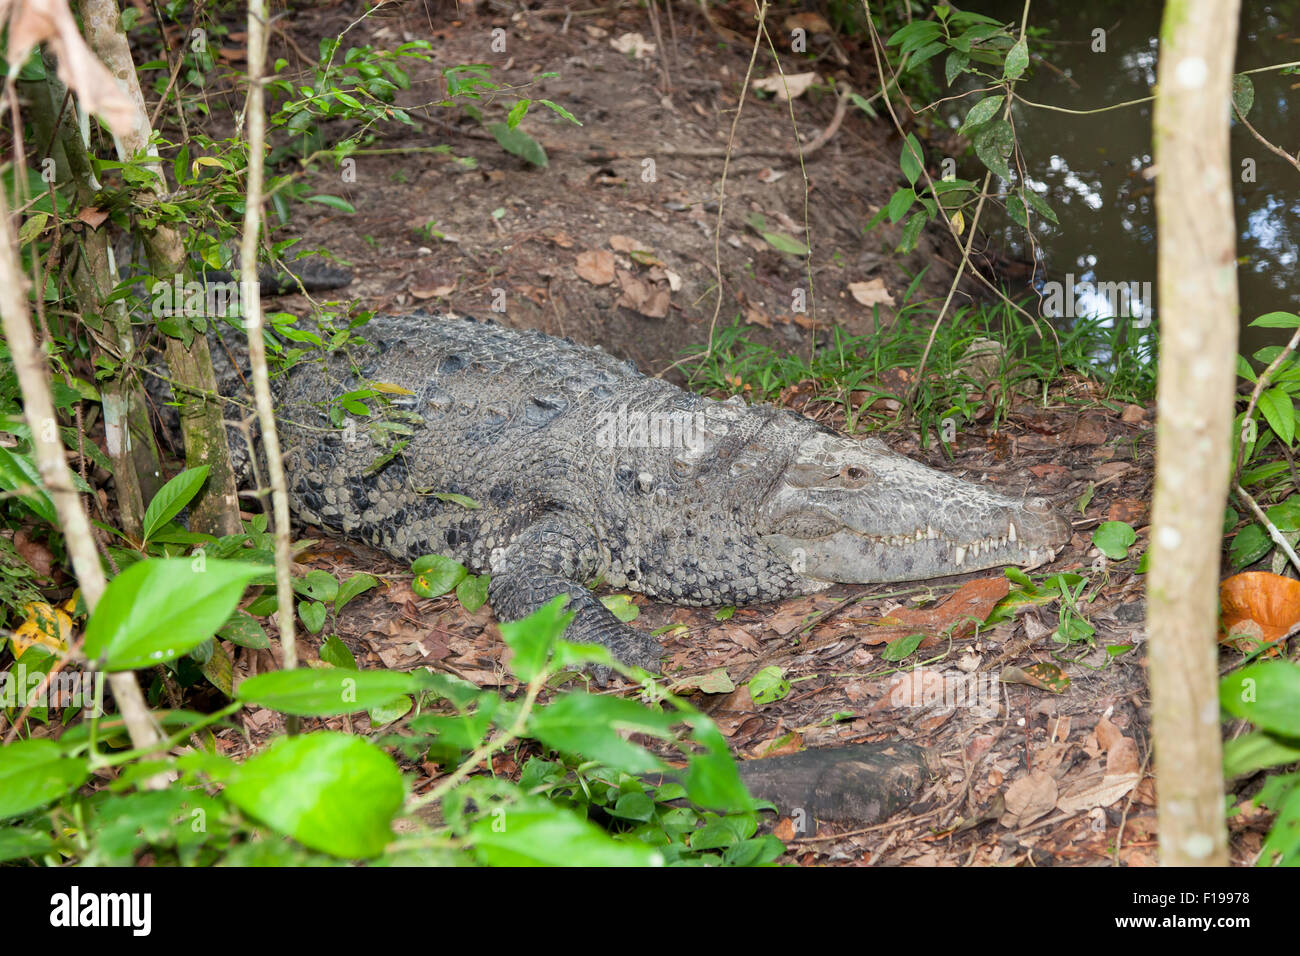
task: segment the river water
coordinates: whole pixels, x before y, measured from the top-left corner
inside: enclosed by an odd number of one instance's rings
[[[1039,290],[1045,280],[1060,283],[1137,283],[1136,289],[1156,289],[1156,226],[1153,182],[1143,174],[1151,165],[1151,102],[1082,117],[1016,103],[1012,116],[1025,163],[1026,179],[1058,213],[1059,226],[1031,217],[1032,243],[1024,230],[996,214],[988,221],[996,242],[1017,258],[1039,262]],[[1044,61],[1034,60],[1032,75],[1016,89],[1028,100],[1082,111],[1152,95],[1156,78],[1162,3],[1033,3],[1028,25],[1047,28]],[[1262,313],[1278,310],[1300,312],[1300,171],[1262,146],[1235,118],[1232,133],[1243,354],[1278,340],[1278,331],[1246,330],[1246,323]],[[1300,60],[1300,2],[1258,3],[1244,0],[1235,71]],[[1261,135],[1293,155],[1300,149],[1300,75],[1271,71],[1251,74],[1256,98],[1247,118]],[[1022,3],[983,2],[961,6],[1019,24]],[[1108,303],[1085,295],[1074,297],[1073,308],[1108,314]],[[1059,315],[1059,295],[1043,311]],[[980,98],[967,97],[959,116]],[[1159,318],[1159,302],[1150,303]]]

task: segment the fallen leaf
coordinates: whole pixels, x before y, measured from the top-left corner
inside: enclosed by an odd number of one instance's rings
[[[820,82],[820,78],[816,72],[793,74],[778,74],[753,81],[753,88],[774,94],[777,99],[783,101],[799,97],[813,84]]]
[[[575,267],[575,271],[579,277],[594,285],[607,285],[615,279],[615,263],[613,254],[607,250],[589,250],[578,254]]]
[[[999,677],[1002,682],[1024,684],[1059,694],[1064,692],[1069,686],[1070,680],[1057,665],[1046,662],[1040,662],[1025,668],[1010,666],[1004,668]]]
[[[639,33],[626,33],[616,38],[611,40],[611,46],[620,53],[631,54],[634,58],[639,60],[655,53],[656,48],[654,44],[650,43]]]
[[[668,289],[655,286],[623,270],[618,270],[617,277],[622,294],[615,304],[629,308],[643,315],[653,318],[663,318],[667,316],[671,294]]]
[[[886,288],[883,279],[877,278],[868,281],[851,283],[848,286],[849,292],[858,303],[869,308],[878,304],[882,304],[893,307],[895,303],[893,296]]]
[[[1259,646],[1260,638],[1264,642],[1278,640],[1300,621],[1300,581],[1267,572],[1245,572],[1230,577],[1221,583],[1220,594],[1222,639],[1236,644],[1241,651],[1250,652]],[[1258,629],[1247,626],[1251,621]]]
[[[998,602],[1008,595],[1010,582],[1004,575],[973,579],[931,608],[899,608],[880,618],[864,638],[864,643],[877,644],[888,642],[917,633],[924,633],[931,642],[951,632],[954,638],[961,638],[973,631],[976,624],[985,620]]]
[[[1006,811],[1001,820],[1002,825],[1009,828],[1017,828],[1033,822],[1055,808],[1057,804],[1058,790],[1056,782],[1051,775],[1041,771],[1034,771],[1026,776],[1019,778],[1008,787],[1004,795]]]

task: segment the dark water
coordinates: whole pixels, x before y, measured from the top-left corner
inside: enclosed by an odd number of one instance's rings
[[[1088,282],[1156,283],[1154,183],[1142,175],[1151,164],[1151,102],[1083,117],[1015,104],[1013,118],[1030,182],[1058,213],[1060,226],[1032,217],[1033,244],[1021,227],[989,219],[1004,248],[1024,261],[1036,259],[1046,280]],[[1051,45],[1042,53],[1055,70],[1035,61],[1031,78],[1017,88],[1029,101],[1085,110],[1151,95],[1156,78],[1162,3],[1033,3],[1028,24],[1047,28]],[[1264,148],[1234,118],[1232,132],[1243,354],[1277,340],[1278,332],[1244,329],[1252,318],[1274,310],[1300,311],[1300,171]],[[1244,0],[1235,71],[1300,60],[1300,2],[1258,3]],[[1247,118],[1264,137],[1294,155],[1300,147],[1300,76],[1273,71],[1251,75],[1256,101]],[[1019,24],[1022,3],[980,2],[967,8]],[[1105,30],[1106,52],[1093,52],[1093,30]],[[1255,181],[1243,181],[1243,160],[1253,160]],[[1108,315],[1107,303],[1095,301],[1097,314]],[[962,113],[980,97],[968,97]]]

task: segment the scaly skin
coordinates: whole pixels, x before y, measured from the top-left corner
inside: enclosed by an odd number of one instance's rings
[[[639,373],[601,351],[544,335],[461,318],[419,313],[377,317],[361,330],[375,347],[300,364],[276,384],[291,502],[300,519],[358,537],[402,560],[430,553],[449,554],[477,572],[491,572],[490,601],[503,621],[524,616],[560,592],[577,612],[570,639],[601,642],[625,662],[656,670],[662,650],[654,639],[618,622],[587,589],[594,580],[679,605],[715,605],[770,601],[823,589],[833,583],[922,579],[1007,564],[1036,564],[1048,559],[1069,537],[1069,525],[1045,500],[1012,498],[911,462],[877,441],[848,440],[788,410],[705,399]],[[342,393],[376,383],[408,390],[374,413],[339,430],[328,423],[326,405]],[[409,428],[408,444],[383,467],[369,473],[388,445],[386,423]],[[482,506],[475,509],[434,494],[464,495]]]

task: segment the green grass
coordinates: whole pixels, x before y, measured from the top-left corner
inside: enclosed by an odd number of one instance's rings
[[[1142,332],[1145,338],[1125,342],[1122,329],[1107,328],[1098,319],[1079,319],[1053,337],[1041,338],[1028,321],[1006,304],[980,304],[956,309],[939,329],[911,409],[906,401],[936,315],[936,304],[905,302],[892,326],[859,337],[834,328],[829,339],[812,353],[788,354],[750,340],[740,318],[715,333],[713,354],[688,366],[693,386],[712,393],[741,394],[749,401],[778,401],[784,388],[810,382],[818,400],[837,406],[849,433],[876,431],[913,421],[920,429],[924,443],[944,419],[969,420],[983,404],[992,404],[992,428],[1000,427],[1015,404],[1044,400],[1044,395],[1085,378],[1095,385],[1087,391],[1092,400],[1145,403],[1155,394],[1154,326]],[[981,338],[997,340],[1003,347],[993,375],[980,374],[965,358],[973,342]],[[882,403],[872,408],[883,397],[899,404]]]

